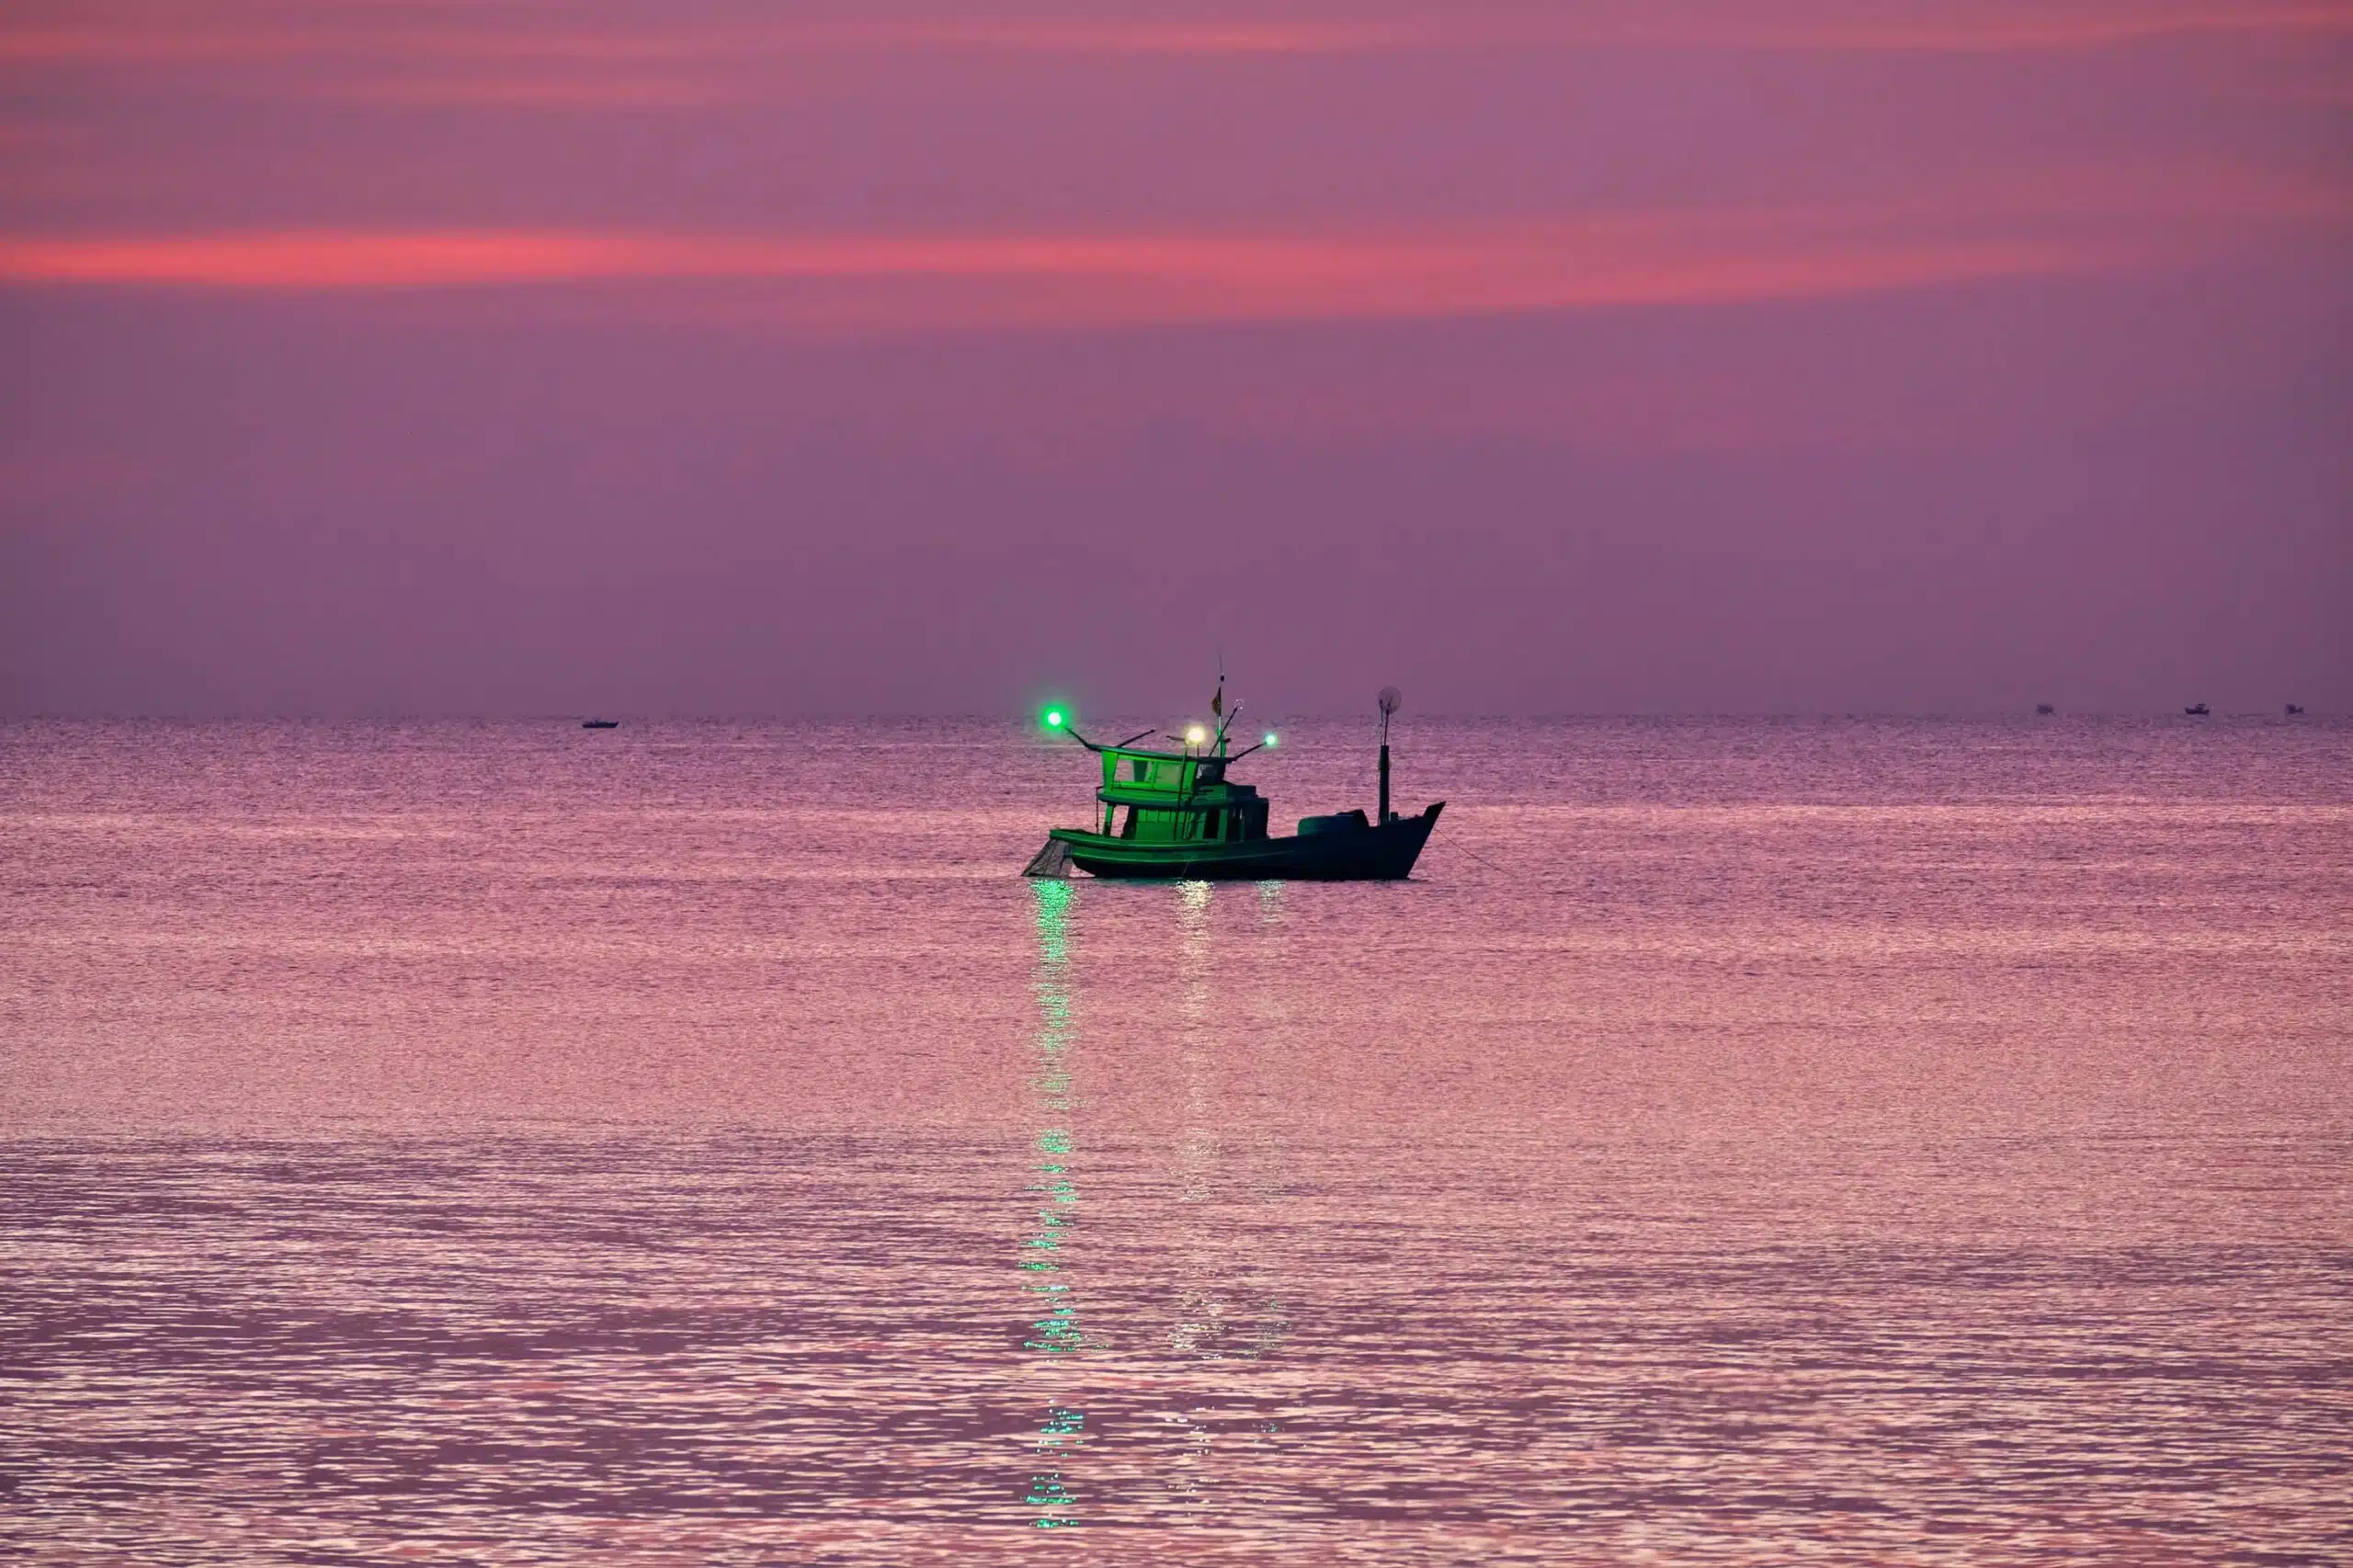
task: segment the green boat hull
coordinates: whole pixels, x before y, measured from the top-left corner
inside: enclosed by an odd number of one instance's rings
[[[1442,811],[1442,801],[1418,814],[1353,831],[1218,843],[1143,843],[1076,829],[1051,829],[1049,842],[1064,846],[1071,863],[1098,878],[1120,880],[1350,881],[1400,880],[1408,876]]]

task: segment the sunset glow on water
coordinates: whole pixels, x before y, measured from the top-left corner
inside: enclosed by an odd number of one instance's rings
[[[1,1547],[28,1562],[2327,1562],[2352,1549],[2353,740],[2340,721],[2052,722],[1400,722],[1400,803],[1450,802],[1414,881],[1402,884],[1119,884],[1017,877],[1046,826],[1084,819],[1091,763],[1034,725],[11,725],[0,730]],[[1370,722],[1298,721],[1251,770],[1282,819],[1369,799]]]

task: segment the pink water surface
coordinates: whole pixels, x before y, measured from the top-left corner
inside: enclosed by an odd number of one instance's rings
[[[30,1562],[2335,1562],[2353,1551],[2353,729],[2335,721],[2060,721],[1441,723],[1400,730],[1402,803],[1450,802],[1415,880],[1386,886],[1040,884],[1014,875],[1050,825],[1085,813],[1086,761],[1018,725],[7,725],[0,751],[0,1550]],[[1282,818],[1368,801],[1367,725],[1303,722],[1254,771]]]

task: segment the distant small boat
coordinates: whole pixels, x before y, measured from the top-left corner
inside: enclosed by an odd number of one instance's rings
[[[2211,710],[2209,705],[2203,702],[2186,707],[2184,710],[2185,714],[2190,716],[2205,716],[2210,714]]]
[[[588,719],[582,722],[581,727],[585,729],[597,730],[607,730],[619,727],[619,721],[603,719]]]
[[[2290,702],[2286,704],[2284,710],[2286,716],[2299,716],[2303,714],[2306,710],[2301,705]]]
[[[2055,706],[2049,703],[2039,703],[2036,707],[2036,713],[2040,716],[2053,716],[2056,711]]]

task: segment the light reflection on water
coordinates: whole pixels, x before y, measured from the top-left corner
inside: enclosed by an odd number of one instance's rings
[[[1073,888],[1064,881],[1034,882],[1040,951],[1038,994],[1042,1017],[1038,1038],[1039,1074],[1035,1081],[1039,1108],[1046,1122],[1035,1140],[1039,1162],[1030,1189],[1040,1203],[1038,1233],[1027,1243],[1022,1269],[1032,1276],[1027,1285],[1045,1316],[1034,1321],[1024,1347],[1046,1358],[1077,1356],[1085,1348],[1071,1233],[1079,1218],[1075,1141],[1069,1124],[1072,1108],[1074,1024],[1068,983],[1068,917]],[[1077,1523],[1079,1499],[1064,1475],[1085,1440],[1085,1415],[1054,1382],[1059,1400],[1049,1407],[1036,1444],[1039,1469],[1031,1478],[1027,1502],[1040,1510],[1035,1522],[1040,1528],[1064,1528]]]
[[[1472,726],[1446,749],[1401,751],[1405,793],[1453,799],[1421,877],[1402,888],[1024,883],[1007,874],[1083,788],[1011,733],[961,737],[1008,780],[1001,799],[905,770],[918,733],[682,731],[586,747],[572,731],[0,730],[0,1553],[38,1562],[1279,1561],[2325,1562],[2353,1550],[2353,745],[2342,731],[2109,726]],[[1339,805],[1364,785],[1354,734],[1287,725],[1282,804]]]

